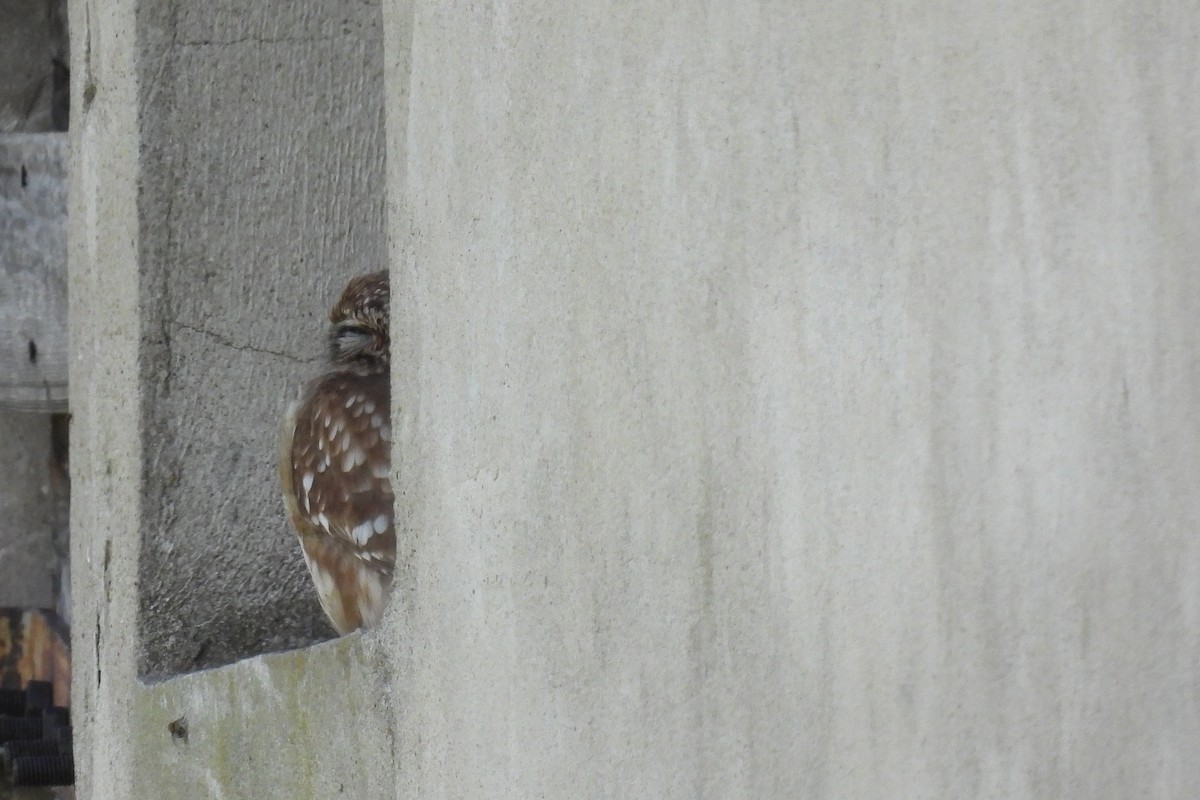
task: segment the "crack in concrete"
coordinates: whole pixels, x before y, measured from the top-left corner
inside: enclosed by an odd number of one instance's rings
[[[247,344],[239,344],[224,335],[196,326],[174,320],[168,320],[169,325],[200,334],[210,338],[222,345],[239,351],[266,354],[284,358],[296,363],[307,364],[307,360],[290,353],[255,346]]]
[[[173,22],[170,45],[163,49],[158,68],[149,83],[143,108],[153,108],[153,102],[160,87],[165,70],[171,58],[171,54],[178,42],[177,23]]]
[[[352,30],[337,34],[325,36],[292,36],[270,37],[252,35],[228,40],[209,39],[174,41],[171,46],[186,47],[227,47],[245,44],[263,45],[282,44],[300,44],[329,42],[338,40],[353,34]]]

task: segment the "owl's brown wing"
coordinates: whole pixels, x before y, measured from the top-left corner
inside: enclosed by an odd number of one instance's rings
[[[343,371],[327,374],[310,385],[301,401],[289,410],[280,443],[280,481],[287,513],[297,533],[323,608],[340,634],[377,623],[386,606],[395,563],[395,536],[392,493],[390,485],[390,398],[387,374]]]

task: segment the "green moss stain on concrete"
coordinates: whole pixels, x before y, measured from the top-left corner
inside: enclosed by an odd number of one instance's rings
[[[355,636],[307,649],[260,657],[142,688],[138,693],[134,750],[138,754],[136,783],[140,795],[164,798],[224,797],[289,798],[305,800],[334,796],[367,796],[393,785],[390,723],[386,709],[378,702],[381,684],[364,661],[362,638]]]

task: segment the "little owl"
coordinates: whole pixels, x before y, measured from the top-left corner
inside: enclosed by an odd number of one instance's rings
[[[330,312],[330,369],[307,385],[300,399],[289,408],[282,433],[279,463],[281,484],[286,511],[296,531],[321,604],[340,635],[378,622],[386,605],[394,569],[396,544],[390,483],[389,286],[386,271],[352,278]]]

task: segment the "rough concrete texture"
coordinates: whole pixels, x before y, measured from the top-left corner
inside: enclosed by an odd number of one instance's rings
[[[1200,21],[1182,4],[1021,5],[999,9],[889,3],[608,6],[385,4],[397,500],[403,526],[398,591],[382,632],[144,687],[135,680],[140,505],[160,496],[138,482],[162,432],[161,387],[135,368],[142,312],[282,350],[254,318],[201,327],[181,313],[215,306],[195,268],[170,289],[172,318],[139,294],[137,267],[156,275],[135,176],[208,134],[197,121],[170,140],[135,126],[136,0],[93,6],[96,94],[82,134],[71,279],[96,294],[73,309],[74,348],[96,356],[72,375],[79,438],[76,557],[90,565],[76,582],[81,798],[333,796],[385,797],[787,797],[1174,798],[1200,796],[1200,567],[1195,320],[1200,309],[1197,148]],[[253,14],[215,5],[226,26],[195,38],[270,49]],[[170,244],[221,250],[240,229],[216,213]],[[233,203],[238,184],[214,167],[210,204]],[[189,366],[145,346],[172,385]],[[202,436],[176,456],[184,466],[214,458]],[[186,715],[189,741],[172,739],[166,725]],[[120,402],[147,391],[149,414]],[[281,216],[309,200],[279,197]]]
[[[81,798],[126,798],[135,761],[131,712],[137,695],[137,560],[142,522],[143,429],[140,399],[143,393],[138,367],[139,335],[138,179],[139,157],[136,51],[128,36],[135,28],[135,0],[72,0],[71,19],[87,21],[72,38],[72,97],[76,100],[71,131],[72,163],[68,221],[71,447],[72,502],[70,512],[73,616],[72,623],[72,714],[77,795]]]
[[[136,51],[127,37],[134,23],[134,0],[72,0],[71,19],[88,20],[72,38],[72,97],[76,98],[71,131],[71,189],[67,215],[68,317],[70,321],[71,487],[71,571],[73,610],[71,632],[71,699],[78,798],[127,798],[126,787],[136,759],[133,748],[121,744],[133,741],[131,710],[137,694],[137,559],[142,511],[143,436],[138,365],[138,111]]]
[[[67,283],[66,232],[68,142],[65,133],[0,135],[0,349],[0,408],[34,411],[65,411],[67,398]]]
[[[325,358],[327,311],[348,277],[376,269],[384,262],[383,199],[382,31],[378,4],[332,1],[291,5],[239,3],[158,3],[139,6],[142,193],[139,206],[145,441],[143,544],[141,554],[141,672],[160,677],[329,637],[333,632],[319,609],[293,533],[284,520],[275,465],[276,441],[284,410]]]
[[[56,562],[53,537],[54,499],[50,484],[50,425],[48,416],[35,413],[23,413],[0,409],[0,455],[4,460],[4,480],[0,490],[0,607],[46,608],[55,606],[55,582]]]

